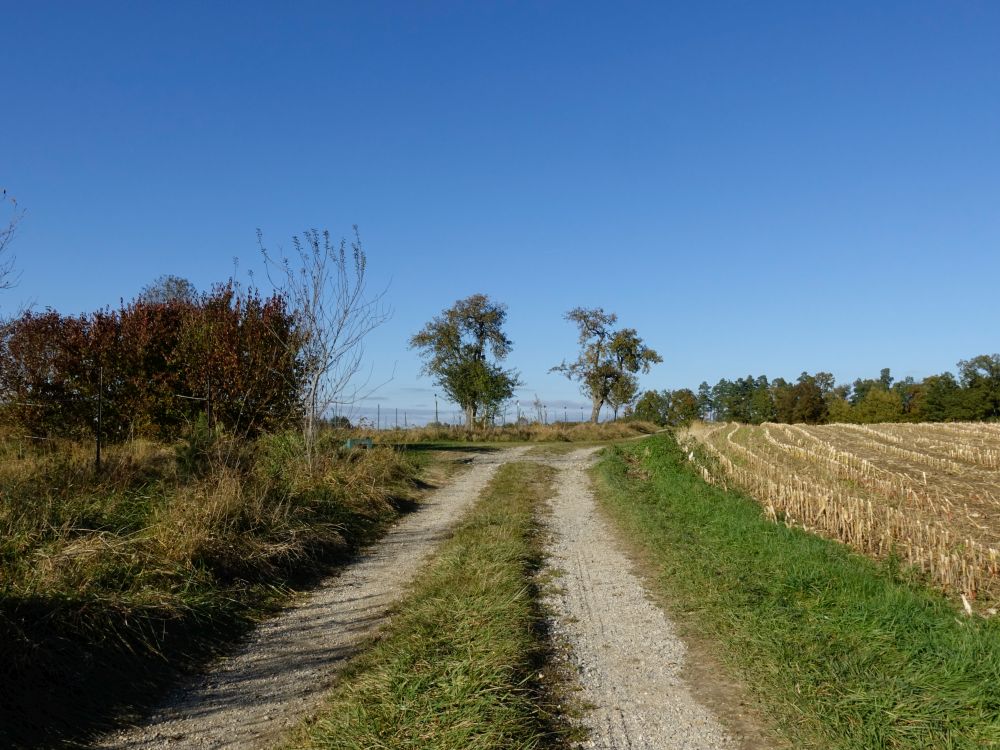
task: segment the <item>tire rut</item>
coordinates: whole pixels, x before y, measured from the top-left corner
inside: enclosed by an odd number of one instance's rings
[[[575,666],[583,703],[590,707],[581,720],[590,735],[578,747],[612,750],[734,750],[740,745],[728,734],[714,714],[697,700],[681,677],[687,649],[663,611],[650,602],[626,555],[617,548],[612,530],[598,511],[586,472],[596,449],[583,449],[558,460],[544,461],[560,469],[557,494],[551,499],[547,525],[550,533],[549,564],[561,574],[547,603],[553,612],[551,626],[557,641],[568,648],[570,663]]]

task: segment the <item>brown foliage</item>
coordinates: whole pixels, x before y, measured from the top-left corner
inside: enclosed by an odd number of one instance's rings
[[[229,283],[196,300],[134,301],[115,311],[104,310],[74,318],[51,311],[24,314],[8,326],[0,343],[0,392],[3,422],[34,437],[81,437],[94,434],[98,395],[102,393],[103,435],[111,442],[133,436],[171,438],[203,413],[228,430],[250,435],[288,423],[297,416],[300,373],[298,338],[292,315],[280,295],[262,299],[256,291],[240,292]]]

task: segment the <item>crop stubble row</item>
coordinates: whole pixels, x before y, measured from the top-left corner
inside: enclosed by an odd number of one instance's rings
[[[775,424],[753,425],[723,424],[694,426],[682,438],[702,445],[711,460],[702,463],[692,449],[688,455],[709,482],[735,485],[758,499],[770,517],[846,543],[863,553],[879,557],[893,552],[906,562],[925,571],[934,583],[974,601],[993,602],[1000,598],[1000,532],[993,520],[1000,508],[996,494],[1000,479],[1000,431],[991,425],[959,424],[826,425],[821,427]]]

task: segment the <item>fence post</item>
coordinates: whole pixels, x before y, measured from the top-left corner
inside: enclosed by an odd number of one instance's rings
[[[207,398],[206,396],[207,405],[206,409],[207,413],[206,415],[209,429],[211,429],[213,425],[212,396],[212,386],[211,373],[207,377]]]
[[[95,470],[99,474],[101,470],[102,427],[103,375],[103,367],[99,367],[99,377],[97,420],[96,443]]]

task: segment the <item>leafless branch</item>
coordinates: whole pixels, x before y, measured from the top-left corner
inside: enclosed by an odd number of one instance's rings
[[[0,193],[0,200],[10,206],[10,215],[5,226],[0,225],[0,290],[9,289],[16,285],[18,278],[15,268],[15,258],[9,250],[15,236],[18,225],[25,213],[23,209],[19,209],[16,199],[4,189]]]
[[[293,310],[301,340],[300,355],[304,371],[302,396],[305,419],[304,432],[310,457],[317,422],[333,405],[349,403],[369,393],[371,374],[360,384],[355,378],[362,369],[365,336],[391,318],[391,310],[384,304],[385,290],[373,295],[368,294],[366,282],[367,258],[355,225],[353,242],[333,242],[329,231],[309,230],[292,239],[293,251],[290,256],[279,250],[276,255],[266,248],[258,229],[258,241],[271,284],[284,294]]]

